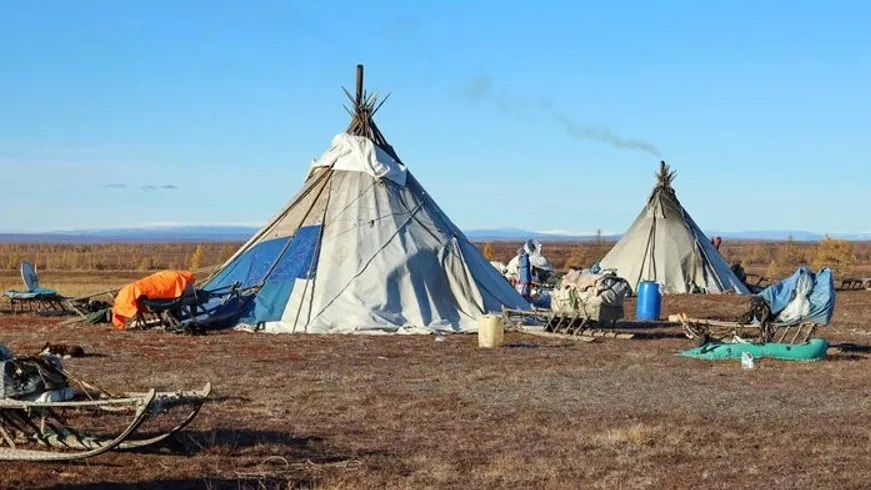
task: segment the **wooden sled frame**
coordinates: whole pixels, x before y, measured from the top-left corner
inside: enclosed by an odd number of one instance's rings
[[[854,290],[871,289],[871,278],[865,277],[856,277],[852,278],[842,278],[840,290]]]
[[[211,391],[211,384],[207,383],[201,390],[172,392],[158,392],[152,389],[144,393],[129,393],[119,396],[113,396],[99,390],[94,398],[55,402],[37,402],[8,399],[0,399],[0,461],[20,461],[43,462],[71,461],[97,456],[111,450],[129,450],[143,448],[163,441],[183,429],[194,420]],[[94,409],[98,412],[132,413],[131,420],[117,436],[111,437],[85,434],[68,425],[65,415],[66,410]],[[148,420],[159,416],[167,410],[182,405],[192,406],[191,411],[179,424],[169,430],[150,436],[137,435],[137,430]],[[85,391],[80,397],[94,396],[93,387],[81,382]],[[31,449],[34,445],[41,449]]]
[[[68,306],[68,298],[57,294],[39,294],[31,297],[16,297],[4,295],[6,301],[9,305],[9,310],[12,314],[31,313],[35,313],[42,316],[62,316],[76,313]]]
[[[145,298],[140,298],[139,303],[140,309],[132,320],[128,322],[127,327],[131,329],[157,329],[169,332],[193,335],[199,335],[203,334],[214,325],[238,316],[238,312],[224,313],[215,313],[221,308],[233,300],[242,301],[249,298],[250,289],[241,289],[239,282],[213,291],[194,289],[193,293],[170,299],[152,300]],[[215,299],[221,299],[220,303],[209,308],[205,305]]]
[[[503,324],[508,326],[508,330],[514,330],[529,333],[534,333],[524,328],[524,324],[528,322],[543,326],[543,333],[568,337],[578,337],[584,339],[590,339],[598,337],[624,339],[633,339],[634,334],[616,332],[612,330],[616,327],[617,320],[600,321],[582,313],[571,315],[560,314],[551,310],[540,309],[524,310],[509,309],[503,307],[502,314]]]
[[[63,323],[66,324],[77,323],[84,320],[91,312],[87,307],[92,300],[97,300],[104,301],[111,305],[121,288],[116,287],[99,291],[83,296],[72,298],[64,298],[63,304],[69,310],[76,314],[80,317]],[[198,278],[195,284],[200,285],[204,283],[220,265],[197,268],[191,270]],[[205,279],[200,278],[202,275]]]
[[[805,343],[815,334],[819,325],[812,322],[806,322],[787,324],[770,323],[765,325],[692,318],[684,314],[678,314],[678,319],[685,335],[690,339],[696,339],[702,341],[706,341],[711,338],[720,340],[731,338],[751,338],[763,342],[772,342],[796,344]]]

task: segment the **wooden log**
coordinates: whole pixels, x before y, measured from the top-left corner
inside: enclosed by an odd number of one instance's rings
[[[598,340],[594,337],[587,336],[581,335],[571,335],[547,332],[532,331],[525,329],[521,329],[520,332],[525,334],[542,337],[549,338],[561,339],[577,341],[587,343],[591,343]]]
[[[626,340],[634,338],[634,333],[624,332],[618,332],[609,330],[595,329],[586,329],[581,332],[581,336],[582,335],[593,337],[599,337],[619,339]]]
[[[754,327],[754,325],[743,324],[738,322],[720,321],[718,320],[700,319],[683,316],[681,318],[681,322],[687,322],[702,325],[718,327],[736,328],[745,327]]]

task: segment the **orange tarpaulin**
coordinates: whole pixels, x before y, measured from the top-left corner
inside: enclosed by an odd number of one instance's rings
[[[180,297],[188,285],[194,283],[194,276],[192,272],[186,271],[161,271],[134,282],[123,287],[116,296],[112,310],[112,323],[115,328],[123,329],[127,321],[135,317],[139,310],[138,300],[142,295],[152,300],[163,299],[171,299]]]

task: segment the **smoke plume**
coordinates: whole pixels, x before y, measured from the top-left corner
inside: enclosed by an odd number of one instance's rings
[[[518,96],[501,94],[494,98],[493,82],[491,77],[484,75],[472,79],[461,89],[460,94],[465,100],[471,104],[479,103],[487,99],[495,98],[496,104],[500,111],[513,116],[517,116],[525,112],[534,112],[546,117],[564,130],[571,136],[580,140],[596,141],[610,145],[614,148],[641,151],[662,159],[662,153],[651,143],[642,139],[625,137],[618,134],[606,126],[600,125],[587,125],[579,124],[566,114],[555,107],[550,100],[531,100]]]

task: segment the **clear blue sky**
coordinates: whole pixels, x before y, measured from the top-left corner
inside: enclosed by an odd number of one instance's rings
[[[676,187],[683,204],[704,228],[728,231],[794,229],[828,232],[871,232],[871,137],[871,3],[858,1],[608,2],[540,1],[417,2],[85,0],[77,2],[0,0],[0,209],[0,231],[10,231],[173,223],[263,223],[297,191],[309,164],[347,124],[341,85],[352,87],[355,63],[366,64],[368,88],[392,93],[377,121],[412,171],[458,225],[465,228],[514,227],[536,230],[624,231],[644,205],[659,158],[642,150],[617,148],[569,129],[605,126],[616,136],[650,142],[678,171]]]

